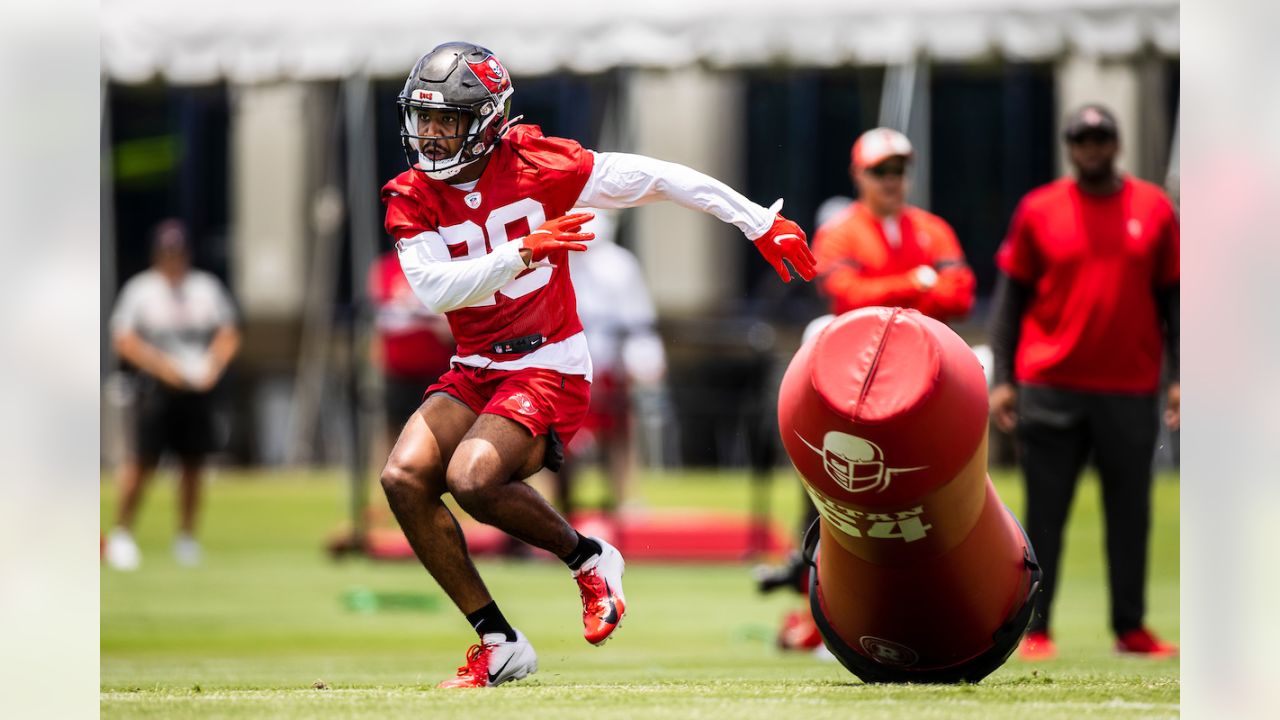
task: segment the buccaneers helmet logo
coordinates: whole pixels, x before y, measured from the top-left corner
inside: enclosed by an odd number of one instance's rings
[[[923,469],[929,466],[905,468],[886,468],[882,450],[872,442],[846,433],[831,431],[824,434],[822,448],[810,443],[797,433],[797,437],[808,447],[823,458],[824,469],[830,478],[847,491],[855,493],[866,492],[880,492],[887,489],[896,475]]]
[[[473,73],[483,84],[490,93],[498,94],[505,90],[510,84],[509,76],[499,61],[493,56],[489,56],[480,61],[467,63]]]

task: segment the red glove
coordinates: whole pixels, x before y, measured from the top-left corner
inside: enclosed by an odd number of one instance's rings
[[[777,214],[771,227],[764,235],[754,241],[755,246],[785,282],[790,282],[792,276],[782,261],[788,261],[804,281],[811,280],[816,274],[816,261],[806,241],[806,236],[803,230],[793,222]],[[782,203],[780,199],[770,209],[776,212],[781,208]]]
[[[593,218],[593,214],[586,212],[566,215],[546,221],[538,228],[522,239],[523,248],[531,251],[533,262],[544,260],[550,253],[561,251],[586,251],[586,246],[580,242],[594,239],[594,233],[582,233],[578,232],[583,224]]]

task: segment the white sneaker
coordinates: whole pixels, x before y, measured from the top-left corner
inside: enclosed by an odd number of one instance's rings
[[[537,672],[537,657],[531,645],[520,631],[516,629],[516,640],[508,642],[502,633],[493,633],[483,636],[480,644],[471,646],[467,654],[467,664],[457,669],[457,677],[442,681],[437,688],[475,688],[492,687],[511,680],[519,680]]]
[[[584,636],[587,641],[597,646],[606,642],[622,622],[627,609],[621,581],[625,566],[625,562],[619,551],[611,545],[597,537],[592,537],[602,548],[602,552],[588,560],[573,574],[579,586],[583,609]]]
[[[181,534],[176,538],[173,548],[173,554],[176,561],[182,566],[191,567],[197,566],[201,563],[202,555],[202,550],[199,542],[189,535],[185,534]]]
[[[837,659],[835,655],[829,650],[824,641],[824,643],[817,646],[812,652],[813,657],[821,661],[836,661]]]
[[[135,571],[140,567],[141,559],[140,551],[128,530],[121,527],[115,527],[108,535],[106,550],[106,559],[109,566],[114,569],[124,571]]]

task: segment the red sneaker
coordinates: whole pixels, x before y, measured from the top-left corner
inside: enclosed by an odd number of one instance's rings
[[[621,582],[625,563],[619,551],[611,545],[598,538],[592,538],[602,546],[602,552],[588,560],[573,574],[579,586],[583,608],[584,637],[590,643],[598,646],[605,643],[619,626],[626,613],[626,605]]]
[[[811,651],[823,646],[823,640],[809,608],[805,607],[791,611],[784,617],[783,624],[777,636],[777,646],[783,650]]]
[[[1021,660],[1031,662],[1049,660],[1056,657],[1056,647],[1047,632],[1041,631],[1031,631],[1025,636],[1019,647],[1019,656]]]
[[[1162,641],[1147,628],[1143,627],[1125,632],[1116,639],[1116,652],[1123,654],[1155,658],[1173,657],[1178,655],[1179,651],[1177,646]]]
[[[482,643],[470,646],[467,655],[467,664],[457,669],[457,677],[442,681],[437,688],[477,688],[492,687],[511,680],[520,680],[537,671],[537,659],[532,646],[518,629],[516,641],[508,642],[502,633],[487,634],[482,639]]]

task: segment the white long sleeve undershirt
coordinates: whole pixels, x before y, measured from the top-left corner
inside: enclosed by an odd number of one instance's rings
[[[575,206],[609,209],[639,206],[655,200],[668,200],[684,207],[705,212],[739,228],[749,240],[755,240],[769,230],[776,213],[751,201],[721,181],[685,166],[640,155],[611,152],[594,152],[595,158],[593,170]]]
[[[515,242],[504,243],[485,256],[463,260],[451,260],[443,238],[438,233],[429,231],[397,242],[401,267],[415,294],[433,313],[442,313],[472,305],[492,295],[527,267],[520,255],[521,243]]]

